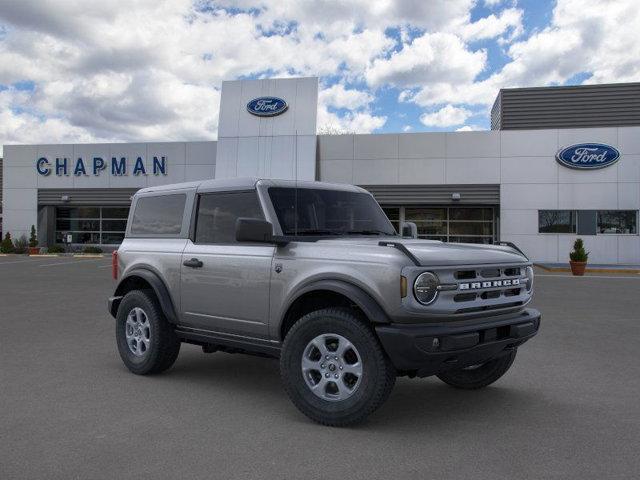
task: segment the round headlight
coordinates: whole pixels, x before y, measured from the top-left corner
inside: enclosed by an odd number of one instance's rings
[[[534,272],[532,267],[531,266],[527,266],[525,271],[526,279],[526,286],[527,292],[531,292],[533,288],[534,278]]]
[[[437,288],[439,284],[438,276],[430,272],[425,272],[418,276],[414,284],[414,294],[417,300],[423,305],[427,305],[433,302],[436,298],[438,292]]]

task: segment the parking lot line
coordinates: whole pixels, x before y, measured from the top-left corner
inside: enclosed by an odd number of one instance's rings
[[[85,259],[80,260],[76,260],[52,263],[39,265],[39,267],[46,267],[60,265],[67,265],[85,263],[93,262],[101,260],[100,258],[95,258],[97,259],[91,259],[83,260]]]
[[[33,260],[40,260],[33,257],[30,257],[28,258],[30,259],[12,261],[2,262],[0,262],[0,266],[5,265],[13,264],[26,263],[32,262],[32,259],[33,258]]]

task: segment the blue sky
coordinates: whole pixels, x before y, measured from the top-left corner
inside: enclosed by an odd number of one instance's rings
[[[318,131],[369,133],[373,132],[481,130],[489,128],[489,110],[500,88],[527,86],[640,81],[640,42],[636,41],[640,25],[640,12],[634,0],[390,0],[375,2],[362,0],[115,0],[107,2],[23,0],[0,5],[0,143],[190,140],[216,139],[221,81],[230,79],[317,75],[320,79]]]

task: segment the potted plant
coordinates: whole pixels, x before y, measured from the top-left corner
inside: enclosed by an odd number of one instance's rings
[[[35,226],[33,224],[31,227],[29,242],[29,248],[28,250],[30,255],[36,255],[40,253],[40,248],[36,245],[38,245],[38,243]]]
[[[6,254],[15,252],[14,251],[14,246],[9,232],[7,232],[4,238],[0,244],[0,252]]]
[[[584,275],[587,263],[589,252],[586,252],[584,248],[584,244],[582,239],[579,238],[574,241],[573,250],[570,254],[570,265],[572,274],[576,276],[580,276]]]

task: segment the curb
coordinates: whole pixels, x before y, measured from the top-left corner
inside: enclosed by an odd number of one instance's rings
[[[598,273],[617,274],[615,273],[624,274],[640,274],[640,269],[625,269],[605,268],[589,267],[587,266],[585,273]],[[540,264],[534,263],[534,266],[546,271],[551,272],[570,273],[571,271],[570,267],[552,267],[544,266]]]
[[[101,254],[74,254],[71,256],[78,258],[76,257],[85,258],[102,258],[105,256]]]

